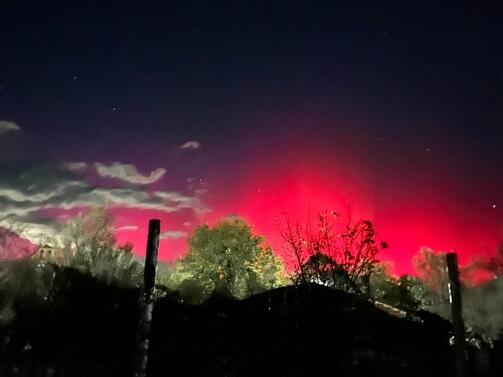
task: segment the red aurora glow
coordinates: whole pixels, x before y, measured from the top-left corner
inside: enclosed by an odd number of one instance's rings
[[[247,160],[243,162],[243,168],[234,170],[223,178],[215,178],[205,199],[212,211],[196,219],[189,213],[161,213],[142,211],[115,210],[120,226],[129,223],[139,224],[139,231],[126,231],[119,233],[119,241],[132,241],[139,252],[143,253],[146,235],[146,226],[149,217],[161,218],[164,230],[180,230],[190,233],[196,224],[206,222],[213,224],[220,218],[230,215],[239,215],[251,222],[256,233],[264,235],[275,250],[281,254],[282,243],[277,230],[277,223],[286,214],[292,219],[305,220],[320,210],[327,209],[347,213],[349,209],[354,219],[369,219],[374,222],[379,240],[386,242],[391,246],[381,254],[381,259],[391,261],[399,274],[413,272],[412,257],[423,246],[446,251],[456,251],[460,256],[461,263],[465,263],[473,256],[489,255],[494,251],[499,237],[499,208],[492,208],[490,201],[468,202],[460,184],[448,185],[454,180],[447,178],[434,180],[418,170],[409,173],[400,165],[386,173],[380,171],[374,175],[361,173],[370,169],[363,163],[350,163],[335,165],[323,157],[323,152],[309,153],[305,151],[298,153],[291,150],[287,153],[278,154],[274,156],[253,156],[253,163]],[[172,259],[181,255],[186,248],[186,237],[161,240],[160,259]]]

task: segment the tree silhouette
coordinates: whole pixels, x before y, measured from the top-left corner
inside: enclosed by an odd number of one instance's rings
[[[376,257],[381,250],[388,246],[385,242],[377,243],[374,227],[371,221],[365,220],[353,221],[349,215],[345,225],[341,224],[340,214],[326,210],[318,213],[316,223],[308,219],[305,225],[298,222],[292,222],[287,216],[282,224],[277,225],[285,244],[287,252],[293,259],[294,273],[292,277],[294,283],[316,282],[328,285],[341,285],[336,282],[342,282],[342,288],[359,291],[356,283],[370,275],[373,265],[378,262]]]

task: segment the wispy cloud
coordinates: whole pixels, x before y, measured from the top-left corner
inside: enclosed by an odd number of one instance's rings
[[[97,162],[94,165],[98,174],[102,177],[108,177],[113,178],[134,184],[143,185],[147,185],[156,182],[164,176],[167,171],[163,168],[158,168],[154,170],[148,175],[141,174],[134,165],[115,162],[109,165],[103,163]]]
[[[85,162],[65,162],[61,164],[61,165],[63,169],[73,172],[80,172],[84,171],[88,168],[88,164]]]
[[[193,140],[186,142],[180,146],[180,149],[199,149],[201,145],[200,142]]]
[[[0,121],[0,136],[1,136],[6,133],[20,131],[21,129],[17,124],[9,121]]]
[[[167,231],[161,232],[160,237],[160,239],[166,239],[173,238],[173,239],[185,237],[189,234],[188,233],[184,231],[175,230],[173,231]]]
[[[55,210],[64,211],[85,208],[93,206],[103,206],[109,208],[124,208],[142,210],[154,210],[169,213],[185,209],[197,214],[210,211],[197,196],[187,195],[174,191],[160,191],[151,192],[147,191],[140,185],[109,188],[89,184],[80,175],[66,169],[61,164],[57,166],[48,165],[35,167],[16,174],[5,175],[0,173],[0,226],[8,226],[12,224],[21,224],[25,230],[22,235],[32,240],[39,241],[42,236],[52,236],[58,233],[58,218],[48,218],[41,214],[48,210]],[[129,228],[121,230],[134,230]]]
[[[120,232],[121,231],[134,231],[138,230],[138,226],[136,225],[123,225],[125,226],[118,227],[117,226],[116,231]]]

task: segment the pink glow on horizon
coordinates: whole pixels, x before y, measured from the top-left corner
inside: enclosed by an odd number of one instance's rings
[[[419,181],[402,183],[397,177],[384,188],[380,187],[369,177],[363,177],[356,173],[359,169],[329,163],[322,156],[302,151],[289,151],[272,160],[270,155],[232,174],[232,181],[213,181],[208,194],[203,200],[213,211],[205,215],[197,215],[188,209],[168,213],[163,211],[112,207],[110,211],[116,220],[118,243],[132,242],[136,254],[145,255],[148,221],[153,217],[161,220],[161,231],[181,231],[190,234],[195,226],[205,222],[213,224],[220,218],[230,215],[240,215],[252,224],[255,232],[266,237],[268,242],[281,255],[284,248],[276,226],[286,214],[290,219],[304,221],[310,216],[314,219],[317,211],[326,209],[346,213],[350,207],[353,219],[368,219],[374,222],[378,240],[386,242],[391,246],[381,254],[381,259],[390,261],[394,264],[396,274],[413,273],[412,258],[423,245],[438,250],[458,252],[461,263],[467,263],[472,256],[488,256],[494,252],[500,231],[499,208],[494,208],[490,205],[466,208],[456,194],[454,187],[439,184],[432,189],[428,181],[420,181],[421,175],[412,175]],[[187,249],[187,237],[160,240],[159,260],[172,260],[181,256]],[[42,211],[46,218],[56,218],[60,215],[75,215],[80,209],[65,211],[50,209]]]

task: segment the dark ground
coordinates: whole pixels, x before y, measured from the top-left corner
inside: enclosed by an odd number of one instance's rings
[[[239,301],[215,297],[200,306],[182,305],[174,294],[157,301],[154,311],[152,340],[148,376],[313,376],[320,375],[347,376],[452,376],[452,349],[449,345],[450,325],[436,316],[423,312],[415,313],[408,318],[398,318],[380,310],[357,296],[315,285],[277,289]],[[14,321],[0,330],[1,341],[0,376],[132,376],[138,313],[138,291],[105,284],[72,270],[64,269],[58,272],[57,279],[48,301],[43,304],[17,303],[17,315]],[[471,376],[502,376],[501,342],[492,351],[472,353]]]

